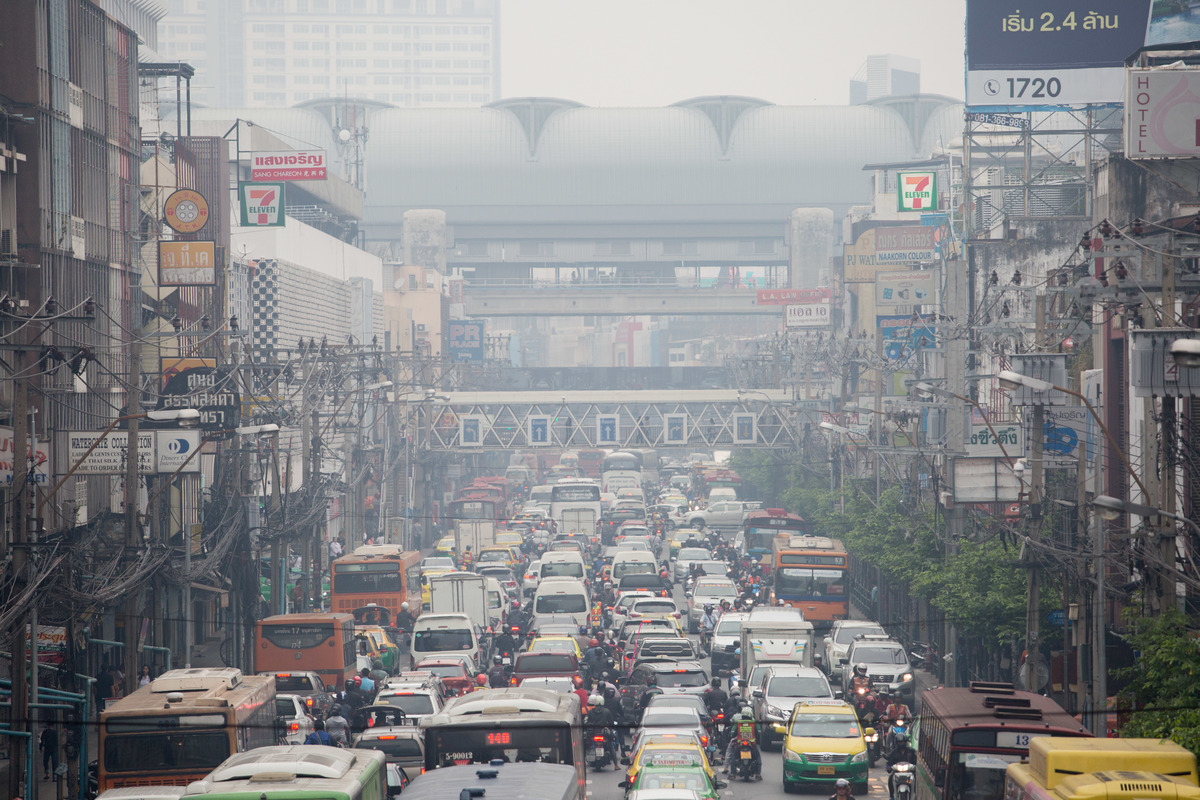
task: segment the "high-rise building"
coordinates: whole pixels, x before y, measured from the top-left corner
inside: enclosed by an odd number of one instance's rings
[[[209,107],[283,107],[331,97],[367,100],[399,106],[478,107],[500,97],[499,32],[499,0],[167,0],[168,14],[159,25],[159,51],[164,59],[185,61],[197,68],[192,87],[192,102]]]
[[[850,105],[863,104],[882,97],[916,95],[920,93],[920,60],[893,54],[869,56],[850,81]]]

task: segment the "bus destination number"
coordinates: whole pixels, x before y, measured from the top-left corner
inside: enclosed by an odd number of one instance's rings
[[[996,747],[1001,748],[1028,749],[1032,738],[1049,735],[1050,734],[1029,732],[1001,731],[996,733]]]
[[[501,731],[499,732],[489,732],[486,736],[486,743],[489,745],[507,745],[511,744],[511,734],[507,731]]]

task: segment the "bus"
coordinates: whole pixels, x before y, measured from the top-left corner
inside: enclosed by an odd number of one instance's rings
[[[465,791],[470,797],[478,797],[472,791],[489,790],[482,797],[517,798],[524,800],[585,800],[587,793],[578,783],[575,772],[570,766],[557,764],[504,763],[482,770],[477,766],[455,766],[426,771],[416,777],[403,789],[404,800],[443,800],[462,797]]]
[[[156,785],[184,786],[204,777],[231,755],[275,743],[276,690],[273,676],[245,676],[236,668],[208,669],[172,669],[127,696],[109,704],[99,717],[98,790]]]
[[[743,534],[742,550],[744,554],[753,560],[761,560],[765,557],[773,556],[773,544],[776,536],[780,534],[797,535],[808,535],[812,533],[812,525],[798,515],[788,513],[782,508],[748,511],[742,526]]]
[[[817,630],[829,630],[835,620],[849,619],[848,570],[848,555],[841,541],[821,536],[803,535],[799,536],[781,536],[774,540],[772,564],[773,600],[801,609],[804,619],[811,622]]]
[[[446,518],[451,524],[464,520],[483,520],[498,522],[503,518],[503,505],[494,498],[486,496],[481,493],[475,493],[468,489],[460,493],[459,499],[452,501],[447,505]]]
[[[437,713],[422,721],[425,732],[425,770],[469,764],[489,764],[494,758],[509,762],[533,762],[571,765],[575,768],[579,786],[584,786],[585,774],[581,709],[578,696],[571,693],[561,694],[542,689],[514,687],[505,689],[480,690],[452,699]]]
[[[1004,795],[1005,768],[1027,757],[1031,740],[1041,736],[1091,737],[1091,733],[1050,698],[1016,689],[1010,684],[974,682],[967,687],[931,689],[923,693],[919,725],[916,800],[1001,800]]]
[[[355,641],[355,619],[352,613],[299,613],[270,616],[256,622],[255,670],[261,672],[303,670],[317,672],[330,690],[338,691],[357,674],[357,653]]]
[[[289,746],[270,746],[231,756],[195,785],[189,788],[188,796],[199,795],[208,800],[293,800],[297,798],[320,798],[324,800],[383,800],[388,797],[386,758],[381,751],[370,749],[344,749],[315,745],[293,745]]]
[[[1028,761],[1007,765],[1003,800],[1091,800],[1112,795],[1109,787],[1120,787],[1122,791],[1136,787],[1136,797],[1148,800],[1195,800],[1200,797],[1195,755],[1171,740],[1149,739],[1088,739],[1046,736],[1030,740]]]
[[[576,480],[555,484],[552,488],[550,510],[550,516],[556,522],[558,535],[581,533],[589,537],[597,536],[597,526],[602,514],[601,493],[599,485],[589,481]]]
[[[642,458],[638,453],[629,451],[616,451],[604,457],[601,467],[601,482],[604,491],[615,493],[618,488],[640,488],[642,484]]]
[[[577,457],[577,466],[583,472],[585,477],[597,480],[600,480],[602,476],[602,466],[604,458],[608,455],[608,451],[601,449],[583,449],[578,452]]]
[[[419,607],[421,598],[420,579],[421,552],[408,551],[397,545],[364,545],[332,562],[331,610],[337,613],[349,613],[372,604],[389,609],[392,620],[400,613],[402,602],[409,602],[412,609]]]

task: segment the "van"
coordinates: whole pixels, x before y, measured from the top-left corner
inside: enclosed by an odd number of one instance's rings
[[[645,495],[643,490],[639,487],[624,487],[618,489],[617,494],[618,501],[625,500],[639,500],[644,507],[645,504]]]
[[[568,577],[582,581],[586,573],[586,567],[582,555],[573,548],[565,550],[551,550],[544,553],[541,560],[539,579],[543,580],[556,577]]]
[[[618,552],[614,555],[612,565],[612,577],[614,581],[618,581],[626,575],[639,574],[655,574],[659,571],[653,554],[647,551],[630,550]]]
[[[439,614],[424,613],[414,622],[411,649],[413,663],[430,658],[466,656],[479,668],[482,656],[479,639],[475,626],[467,615],[459,613]]]
[[[570,614],[578,626],[587,626],[590,608],[590,599],[587,591],[581,580],[565,577],[543,577],[534,596],[533,611],[534,615],[553,614]]]

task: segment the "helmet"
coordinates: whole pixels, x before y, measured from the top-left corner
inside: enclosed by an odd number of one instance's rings
[[[741,712],[744,714],[752,714],[753,712],[752,706],[748,703],[744,702],[741,708]]]
[[[572,677],[573,685],[577,688],[575,689],[581,688],[583,684],[581,676],[576,675]]]
[[[407,611],[410,607],[408,602],[406,601],[401,603],[401,610],[403,611]]]
[[[590,638],[588,643],[589,647],[598,647],[599,643],[598,639],[594,638]]]
[[[848,788],[850,785],[848,780],[844,778],[839,778],[836,783],[836,788]]]
[[[604,700],[602,696],[597,694],[589,695],[588,704],[591,706],[603,706]]]
[[[713,605],[710,603],[706,604],[705,604],[704,608],[705,612],[711,612],[713,609]]]
[[[362,680],[361,676],[355,676],[353,680],[355,686],[361,686],[362,684]]]
[[[719,689],[721,685],[721,680],[718,676],[711,679],[711,686],[716,689]]]
[[[519,601],[514,599],[511,604],[512,609],[519,609],[520,607],[520,603]]]
[[[867,667],[865,663],[860,662],[854,666],[854,671],[855,675],[862,676],[866,676],[867,672]]]
[[[657,686],[657,676],[652,673],[647,678],[647,686]]]
[[[500,655],[496,655],[494,656],[493,657],[493,664],[499,665],[502,664],[502,658]]]
[[[477,685],[481,686],[485,686],[488,681],[487,676],[482,673],[477,675],[475,681]]]

